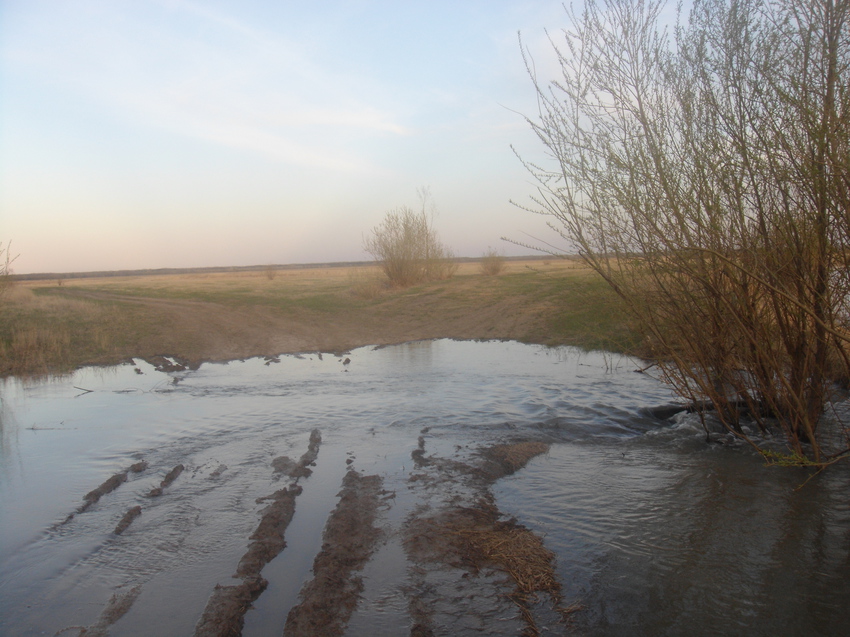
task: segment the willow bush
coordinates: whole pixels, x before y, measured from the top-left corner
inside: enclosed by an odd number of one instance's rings
[[[432,208],[429,215],[428,204],[430,195],[427,189],[419,189],[421,208],[418,212],[406,205],[387,212],[381,223],[373,229],[371,234],[364,239],[364,249],[378,262],[392,287],[406,287],[427,281],[438,280],[449,278],[455,273],[457,266],[452,251],[441,242],[433,224],[435,213]]]
[[[524,162],[538,182],[538,195],[524,208],[551,216],[551,224],[616,291],[637,320],[665,381],[690,402],[710,408],[727,429],[755,444],[740,425],[744,414],[763,431],[778,426],[788,441],[790,456],[821,465],[848,451],[843,445],[824,448],[819,428],[824,411],[835,397],[836,383],[849,379],[848,328],[850,209],[850,113],[848,0],[695,0],[687,20],[681,13],[674,28],[663,26],[663,0],[587,0],[580,14],[568,9],[571,27],[551,39],[562,77],[548,83],[537,77],[531,56],[522,51],[538,97],[539,115],[526,118],[554,163]]]

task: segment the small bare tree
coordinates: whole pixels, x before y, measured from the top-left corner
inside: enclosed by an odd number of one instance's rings
[[[418,212],[407,206],[403,206],[388,212],[381,223],[373,229],[371,235],[364,239],[364,249],[379,262],[391,286],[398,287],[405,287],[426,281],[450,278],[456,270],[453,253],[442,244],[433,225],[435,210],[430,201],[430,192],[422,187],[418,192],[422,206]]]
[[[554,46],[563,77],[548,84],[538,81],[531,58],[523,52],[538,95],[539,115],[527,120],[555,162],[553,169],[525,162],[539,183],[539,195],[529,209],[551,216],[555,228],[625,301],[645,332],[648,351],[657,358],[663,379],[695,404],[710,406],[728,430],[752,442],[740,424],[744,412],[763,430],[778,424],[788,440],[791,460],[824,465],[849,450],[823,451],[817,430],[835,380],[850,378],[847,302],[850,286],[850,0],[695,0],[687,25],[677,25],[673,38],[659,23],[664,0],[586,0],[582,14],[569,13],[573,25]]]
[[[480,268],[482,273],[488,276],[494,276],[498,275],[504,270],[506,262],[504,255],[490,246],[487,251],[482,255],[480,262]]]
[[[11,242],[7,242],[5,249],[2,243],[0,243],[0,298],[6,292],[11,284],[11,276],[12,272],[11,265],[16,257],[12,257],[10,252],[11,246]]]

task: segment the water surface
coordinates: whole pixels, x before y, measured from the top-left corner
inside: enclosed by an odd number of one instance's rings
[[[850,623],[850,472],[839,465],[796,490],[807,475],[795,470],[767,469],[746,446],[706,444],[698,423],[688,417],[662,422],[646,415],[645,408],[671,402],[669,391],[625,358],[502,342],[458,342],[442,340],[354,350],[345,357],[318,354],[201,365],[200,369],[164,374],[143,363],[87,370],[33,384],[7,379],[0,390],[0,635],[48,634],[94,623],[113,593],[139,587],[139,596],[128,613],[110,628],[110,635],[190,635],[216,583],[227,584],[258,520],[258,499],[283,486],[269,468],[272,459],[283,454],[298,459],[313,428],[322,431],[323,442],[314,474],[304,482],[284,552],[262,572],[271,584],[246,617],[245,635],[278,635],[320,547],[322,529],[348,464],[366,473],[379,473],[400,496],[388,515],[401,519],[410,508],[402,494],[422,430],[428,431],[428,452],[447,457],[509,439],[528,438],[552,442],[551,451],[493,488],[500,507],[540,535],[554,552],[566,601],[585,605],[571,629],[580,634],[629,635],[732,634],[840,634]],[[367,592],[348,634],[407,634],[410,622],[401,590],[405,575],[400,546],[389,546],[367,570]],[[150,468],[65,523],[84,496],[109,477],[143,458]],[[159,499],[145,496],[179,462],[187,469]],[[122,536],[112,532],[125,511],[138,504],[143,513]],[[564,626],[543,627],[546,634],[562,634]]]

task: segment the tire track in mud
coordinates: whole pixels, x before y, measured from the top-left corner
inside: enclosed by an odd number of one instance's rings
[[[179,464],[169,471],[159,485],[150,491],[147,496],[150,498],[162,495],[164,489],[171,485],[184,470],[184,464]],[[139,504],[130,508],[118,523],[113,531],[115,535],[121,535],[130,525],[134,520],[142,514],[142,508]]]
[[[77,637],[108,637],[110,627],[125,615],[130,609],[141,591],[141,587],[137,586],[125,592],[117,592],[112,596],[96,622],[87,627],[73,626],[59,631],[54,635],[58,636],[71,630],[78,630]]]
[[[128,612],[141,592],[141,585],[137,585],[126,591],[119,591],[113,594],[96,622],[88,627],[75,626],[62,629],[55,634],[59,635],[70,630],[77,630],[80,637],[106,637],[109,633],[109,628]],[[104,496],[110,494],[127,482],[131,473],[138,474],[147,470],[149,466],[146,461],[140,460],[123,471],[113,475],[83,497],[84,504],[57,526],[62,526],[68,523],[78,514],[84,513]],[[179,464],[166,474],[160,485],[149,493],[148,497],[158,496],[177,479],[184,469],[183,464]],[[142,507],[138,505],[130,508],[118,523],[113,531],[114,535],[121,535],[142,512]]]
[[[415,469],[392,488],[406,484],[410,492],[398,521],[383,528],[376,525],[381,508],[396,494],[383,491],[384,474],[366,475],[349,468],[343,479],[338,503],[325,522],[321,548],[313,562],[313,578],[304,585],[286,619],[283,634],[289,637],[308,635],[343,635],[371,584],[364,570],[388,536],[397,537],[399,555],[406,556],[396,588],[401,604],[397,627],[415,637],[482,632],[497,635],[538,635],[538,626],[568,619],[569,609],[561,609],[560,585],[554,574],[553,557],[538,536],[512,518],[508,520],[496,506],[490,489],[494,482],[523,468],[529,460],[549,450],[545,443],[523,440],[474,450],[449,452],[447,458],[426,453],[428,428],[424,428],[411,455]],[[303,492],[298,480],[311,475],[322,440],[319,430],[312,431],[307,450],[297,462],[284,455],[271,460],[274,478],[288,480],[288,485],[255,501],[266,505],[232,576],[239,582],[215,585],[195,626],[195,637],[241,635],[247,613],[269,585],[260,573],[287,545],[284,535],[294,516],[297,497]],[[138,585],[130,590],[119,588],[94,624],[82,629],[81,635],[102,635],[130,609],[142,587]],[[147,463],[140,462],[111,477],[84,497],[82,512],[127,481],[131,472],[147,470]],[[173,483],[186,468],[178,464],[146,496],[156,497]],[[142,506],[132,507],[114,530],[118,536],[142,513]],[[212,475],[219,475],[227,468],[219,463]]]
[[[236,572],[233,577],[242,579],[242,583],[226,586],[216,585],[195,628],[194,637],[222,637],[240,635],[246,613],[267,587],[268,583],[261,575],[262,568],[286,547],[285,532],[295,512],[295,498],[302,493],[302,487],[296,483],[300,478],[310,476],[312,471],[309,467],[316,461],[321,443],[321,433],[316,429],[311,432],[307,450],[296,463],[284,455],[276,458],[271,462],[276,474],[295,480],[292,484],[258,500],[258,504],[267,501],[271,502],[262,512],[262,516],[256,530],[250,537],[251,542],[246,552],[238,563]]]
[[[123,484],[127,482],[131,473],[138,474],[147,470],[149,466],[146,461],[138,461],[123,471],[113,475],[83,497],[84,503],[53,528],[57,528],[68,523],[78,515],[87,511],[103,497],[115,491]],[[164,489],[171,485],[184,470],[184,465],[179,464],[169,471],[159,485],[148,493],[146,497],[156,497],[162,495]],[[115,528],[114,533],[119,535],[125,531],[136,517],[140,515],[142,511],[141,506],[134,506],[129,509]]]
[[[148,467],[147,461],[139,461],[123,471],[115,474],[102,483],[96,488],[89,492],[83,497],[84,503],[74,512],[68,515],[64,521],[56,526],[61,526],[69,522],[78,514],[84,513],[104,496],[114,491],[127,481],[130,473],[138,474],[144,472]]]
[[[356,574],[369,559],[382,533],[375,523],[381,496],[391,495],[382,491],[383,479],[377,475],[363,476],[354,469],[349,469],[343,480],[338,503],[328,519],[323,534],[323,545],[313,564],[313,578],[305,584],[299,595],[300,601],[288,614],[284,630],[285,637],[337,636],[342,634],[364,588],[362,578]]]

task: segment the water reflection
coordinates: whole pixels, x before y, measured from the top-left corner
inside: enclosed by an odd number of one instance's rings
[[[19,444],[19,427],[13,410],[9,400],[0,400],[0,473],[4,474],[8,474],[12,471],[13,464],[20,461],[15,454]],[[0,485],[9,479],[8,475],[0,480]]]
[[[430,367],[433,359],[434,343],[435,342],[428,340],[410,342],[383,348],[387,350],[387,357],[391,364],[401,369],[426,369]]]
[[[597,441],[592,445],[569,442],[554,446],[546,460],[537,461],[522,475],[503,481],[498,490],[500,504],[519,514],[520,519],[543,534],[558,553],[559,570],[571,599],[581,600],[588,609],[576,619],[583,633],[612,635],[763,634],[839,635],[850,622],[847,554],[850,547],[850,515],[839,494],[846,491],[849,476],[846,467],[818,477],[801,490],[796,489],[809,475],[804,471],[769,469],[748,448],[695,447],[682,441],[644,436],[616,441]]]

